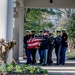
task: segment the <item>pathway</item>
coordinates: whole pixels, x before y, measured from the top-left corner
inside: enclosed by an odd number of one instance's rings
[[[70,60],[66,59],[66,64],[65,65],[61,65],[57,66],[55,65],[56,61],[56,57],[54,51],[53,54],[53,64],[50,66],[42,66],[38,64],[40,62],[38,61],[37,60],[37,64],[33,65],[30,65],[35,67],[38,66],[44,69],[49,70],[47,71],[51,74],[48,75],[75,75],[75,60]],[[27,61],[25,60],[21,60],[20,63],[25,63]],[[38,57],[38,53],[37,56],[35,57]]]

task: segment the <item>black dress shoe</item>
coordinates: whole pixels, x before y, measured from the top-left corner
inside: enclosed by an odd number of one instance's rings
[[[54,64],[57,65],[61,65],[59,64]]]
[[[51,64],[46,64],[49,66],[51,66]]]
[[[46,66],[46,64],[42,64],[42,66]]]
[[[27,64],[31,64],[29,63],[24,63]]]
[[[32,62],[32,65],[36,64],[34,63],[36,62]]]
[[[38,64],[43,64],[41,62]]]
[[[41,60],[39,64],[42,64],[44,62],[42,61]]]
[[[65,65],[63,62],[61,65]]]
[[[49,62],[52,64],[53,62],[54,61]]]

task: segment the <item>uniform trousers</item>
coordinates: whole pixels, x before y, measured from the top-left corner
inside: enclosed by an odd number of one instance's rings
[[[35,57],[36,59],[36,50],[38,49],[32,49],[31,52],[32,59],[32,63],[35,63],[36,61]]]
[[[62,47],[61,52],[61,64],[65,65],[63,64],[65,64],[65,59],[67,47]]]
[[[59,65],[61,61],[60,62],[60,58],[61,46],[57,46],[55,49],[56,57],[56,64]]]
[[[42,50],[41,49],[41,54],[44,61],[43,65],[44,64],[46,64],[46,49]]]
[[[48,48],[47,59],[47,63],[50,64],[52,63],[52,53],[54,46],[55,45],[50,45],[49,50]]]
[[[30,54],[31,56],[31,50],[26,50],[27,56],[27,63],[30,63],[31,61]]]

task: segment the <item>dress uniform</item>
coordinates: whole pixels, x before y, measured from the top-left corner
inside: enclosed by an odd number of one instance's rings
[[[55,47],[56,59],[57,63],[55,64],[58,65],[60,64],[60,55],[62,44],[62,42],[61,31],[57,31],[57,37],[55,39]]]
[[[30,38],[30,31],[28,30],[26,30],[26,36],[24,36],[24,46],[26,53],[27,59],[27,63],[28,65],[31,61],[31,60],[30,56],[31,52],[28,48],[27,50],[27,40],[31,39]]]
[[[41,65],[45,66],[47,62],[46,61],[46,51],[48,48],[48,38],[47,33],[48,32],[44,31],[43,39],[44,39],[41,44],[40,49],[41,49],[41,53],[43,61],[43,64]]]
[[[43,59],[41,53],[41,51],[42,53],[41,48],[38,49],[40,58],[40,64],[42,64],[43,63]],[[43,39],[43,30],[38,31],[40,32],[39,36],[38,37]]]
[[[54,46],[54,41],[55,39],[52,32],[50,32],[50,35],[48,39],[48,46],[49,44],[48,48],[47,59],[47,64],[50,65],[53,63],[52,58],[52,53]]]
[[[36,58],[35,60],[36,54],[37,49],[32,49],[31,52],[32,60],[31,60],[33,65],[34,64],[36,63]],[[30,31],[32,32],[32,36],[33,38],[38,37],[34,34],[36,34],[36,31],[34,30]]]
[[[67,41],[68,37],[64,28],[62,31],[62,43],[61,56],[61,64],[64,65],[65,63],[66,50],[68,46],[68,45]]]

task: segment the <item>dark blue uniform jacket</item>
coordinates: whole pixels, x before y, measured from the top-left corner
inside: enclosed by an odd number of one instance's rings
[[[62,37],[61,36],[57,36],[55,39],[55,47],[63,46],[62,45]]]
[[[67,41],[68,37],[66,33],[63,33],[62,38],[62,47],[68,47],[68,45]]]
[[[41,43],[40,50],[48,49],[48,36],[43,36],[43,41]]]

